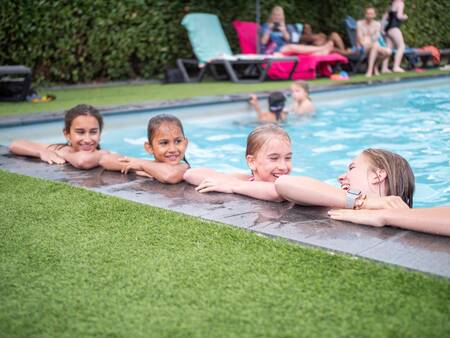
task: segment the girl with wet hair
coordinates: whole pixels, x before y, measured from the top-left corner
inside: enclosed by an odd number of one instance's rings
[[[90,169],[98,166],[101,157],[108,152],[100,150],[100,137],[103,126],[103,119],[99,111],[90,105],[80,104],[66,111],[64,118],[64,124],[63,133],[66,139],[66,143],[62,144],[45,144],[24,140],[13,141],[9,147],[9,151],[17,155],[41,158],[41,160],[50,164],[62,164],[67,162],[79,169]]]
[[[176,116],[165,114],[160,114],[150,118],[147,130],[148,140],[144,145],[144,149],[155,158],[152,160],[124,157],[122,155],[114,154],[103,156],[100,163],[104,169],[120,171],[125,174],[132,171],[139,175],[153,178],[162,183],[175,184],[183,180],[183,175],[189,167],[189,165],[185,158],[185,154],[188,144],[188,140],[185,136],[183,127],[181,122]]]
[[[288,133],[276,124],[265,124],[253,130],[249,135],[247,139],[246,157],[247,163],[251,171],[251,175],[240,173],[220,173],[208,168],[202,168],[190,169],[184,174],[184,179],[189,183],[197,186],[195,189],[201,193],[212,192],[235,193],[259,199],[271,201],[281,201],[284,199],[276,192],[274,183],[277,178],[283,175],[288,175],[291,171],[292,165],[291,161],[292,157],[291,142]]]
[[[274,183],[278,194],[288,200],[301,205],[311,205],[353,209],[411,208],[413,204],[413,196],[415,184],[415,179],[411,168],[407,161],[399,155],[382,149],[366,149],[351,162],[346,173],[338,177],[341,189],[309,177],[294,177],[282,176]]]
[[[257,117],[259,122],[270,122],[272,123],[285,121],[286,117],[286,111],[284,110],[286,98],[283,93],[279,92],[272,92],[268,98],[268,112],[264,111],[261,109],[256,95],[250,95],[250,103],[254,108],[257,113]]]

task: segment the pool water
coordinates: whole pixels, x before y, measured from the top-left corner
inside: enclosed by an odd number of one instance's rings
[[[450,204],[450,92],[448,87],[406,90],[390,94],[368,96],[319,105],[317,115],[308,119],[290,119],[284,126],[292,138],[293,152],[293,175],[307,175],[337,185],[336,177],[345,171],[349,161],[362,150],[369,147],[386,149],[400,154],[408,160],[415,174],[417,185],[415,197],[415,206],[420,207]],[[253,114],[246,113],[238,117],[190,122],[184,122],[185,133],[189,139],[187,157],[192,167],[206,166],[225,172],[248,169],[245,159],[246,136],[257,125]],[[111,149],[130,156],[147,157],[142,145],[146,138],[146,130],[142,127],[132,130],[124,129],[113,134],[108,134],[103,143],[104,149]]]
[[[339,91],[326,93],[322,99],[316,101],[317,113],[313,118],[296,118],[291,116],[288,122],[283,125],[291,136],[293,148],[293,175],[303,175],[310,176],[337,186],[336,177],[343,173],[351,159],[368,147],[385,149],[398,153],[407,159],[411,165],[416,177],[416,191],[414,199],[416,208],[450,204],[450,79],[444,85],[387,91],[372,95],[343,95]],[[248,170],[245,160],[246,136],[257,125],[255,115],[249,107],[240,111],[234,111],[228,114],[212,114],[218,108],[211,107],[191,108],[194,112],[190,115],[180,115],[189,141],[188,151],[186,155],[192,167],[210,167],[224,172]],[[102,148],[110,150],[129,156],[150,158],[143,148],[143,144],[146,139],[146,124],[151,114],[140,114],[138,119],[133,119],[133,115],[106,117],[105,122],[106,128],[102,136]],[[24,127],[36,130],[36,140],[53,143],[62,141],[60,136],[61,121],[52,127],[58,126],[58,131],[37,133],[43,127]],[[202,110],[200,117],[192,118],[196,110]],[[0,143],[3,143],[0,130]],[[32,130],[26,135],[33,135]],[[262,108],[267,105],[263,101]]]

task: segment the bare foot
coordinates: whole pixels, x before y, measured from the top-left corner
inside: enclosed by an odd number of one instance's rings
[[[378,69],[376,67],[374,70],[374,75],[376,76],[380,75],[380,73]]]
[[[405,72],[405,70],[399,67],[397,68],[393,68],[393,72],[396,72],[401,73]]]
[[[370,78],[372,77],[372,74],[368,72],[365,74],[365,77]]]
[[[384,69],[383,68],[381,72],[384,73],[392,73],[392,71],[387,68]]]

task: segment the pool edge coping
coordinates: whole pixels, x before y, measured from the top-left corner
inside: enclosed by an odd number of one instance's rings
[[[198,107],[210,105],[214,105],[244,102],[248,101],[248,93],[240,93],[236,94],[232,94],[209,96],[198,96],[185,99],[169,100],[159,100],[149,101],[137,104],[132,104],[105,106],[101,106],[97,109],[105,116],[124,115],[151,111]],[[358,83],[343,83],[318,86],[311,89],[312,93],[317,94],[372,87],[376,88],[381,86],[418,81],[446,78],[450,78],[450,73],[444,74],[437,74],[426,76],[402,78],[394,78],[382,80],[370,80]],[[5,128],[22,126],[49,122],[62,121],[64,116],[65,110],[59,110],[52,112],[29,113],[25,114],[0,116],[0,128]],[[258,91],[256,93],[260,99],[267,98],[271,91]],[[282,89],[283,92],[288,92],[288,89]]]

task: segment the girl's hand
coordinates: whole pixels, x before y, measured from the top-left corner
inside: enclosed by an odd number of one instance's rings
[[[251,96],[250,94],[250,98],[249,100],[250,104],[254,106],[255,105],[258,103],[258,100],[256,95],[252,94]]]
[[[137,159],[131,159],[127,157],[122,157],[124,158],[120,158],[117,160],[125,165],[122,168],[121,173],[126,174],[131,170],[138,171],[142,171],[141,161]]]
[[[333,209],[327,212],[331,219],[350,222],[359,224],[363,224],[378,227],[382,227],[386,225],[385,217],[384,219],[383,214],[383,210],[368,210],[360,209],[362,210],[342,209]]]
[[[196,188],[197,191],[201,193],[214,192],[233,193],[233,187],[235,184],[239,184],[240,180],[229,177],[224,178],[220,177],[212,177],[208,178],[205,178]]]
[[[136,175],[146,177],[151,179],[154,180],[154,177],[149,174],[146,172],[142,170],[138,170],[134,173],[136,173]]]
[[[54,151],[47,149],[40,151],[40,159],[43,161],[48,163],[49,164],[64,164],[66,161]]]
[[[383,209],[404,208],[409,208],[409,206],[398,196],[385,196],[383,197],[368,197],[363,205],[364,210],[365,209]]]

